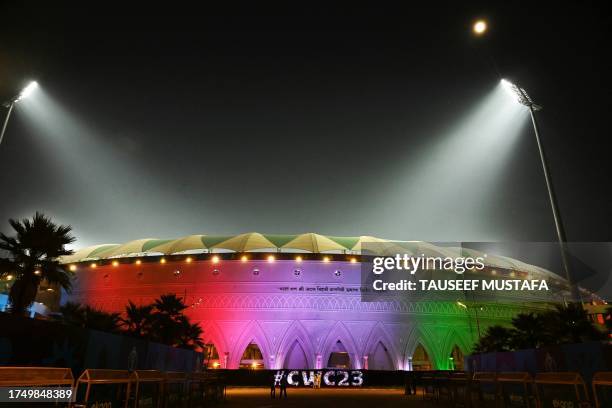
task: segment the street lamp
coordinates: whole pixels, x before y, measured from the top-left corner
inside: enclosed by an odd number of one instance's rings
[[[36,81],[32,81],[15,97],[11,99],[13,100],[8,101],[3,104],[4,107],[9,108],[3,124],[2,129],[0,133],[0,145],[3,139],[6,128],[15,103],[19,102],[21,100],[26,98],[38,87],[38,83]]]
[[[571,289],[574,300],[579,299],[579,291],[574,286],[572,282],[569,263],[567,253],[565,232],[558,207],[554,190],[543,146],[540,139],[538,125],[535,113],[543,108],[539,105],[535,104],[525,89],[505,79],[501,79],[501,84],[506,89],[516,98],[517,102],[529,108],[531,118],[541,161],[550,202],[552,210],[558,239],[561,251],[562,262],[566,277]]]

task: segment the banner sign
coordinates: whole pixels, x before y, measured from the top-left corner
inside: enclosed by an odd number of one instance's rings
[[[315,387],[319,386],[334,387],[360,387],[364,385],[364,381],[363,372],[359,370],[278,370],[274,376],[274,386],[280,386],[284,383],[289,386],[296,386]]]

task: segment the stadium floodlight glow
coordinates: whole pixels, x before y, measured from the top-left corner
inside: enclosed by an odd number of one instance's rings
[[[31,81],[19,94],[19,95],[14,98],[10,101],[3,104],[8,110],[2,128],[0,132],[0,145],[3,139],[6,128],[10,117],[15,104],[21,100],[28,97],[38,86],[38,83],[35,81]]]
[[[506,79],[502,79],[501,82],[502,86],[516,98],[517,102],[536,111],[543,109],[540,105],[535,104],[524,88],[522,88]]]
[[[30,96],[34,90],[38,87],[38,83],[35,81],[31,81],[20,93],[13,101],[15,103]]]
[[[506,79],[502,79],[501,84],[504,88],[513,95],[517,102],[529,108],[538,149],[552,211],[558,240],[561,252],[561,258],[566,278],[570,286],[572,293],[572,297],[574,301],[580,300],[580,293],[572,281],[569,261],[567,251],[565,230],[564,229],[557,203],[554,188],[548,166],[544,149],[540,139],[539,127],[536,118],[535,112],[543,109],[540,105],[535,104],[525,89],[514,83]]]

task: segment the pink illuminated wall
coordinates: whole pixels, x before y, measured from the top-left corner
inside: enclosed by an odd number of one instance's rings
[[[349,354],[351,367],[396,370],[410,369],[409,361],[418,344],[422,344],[436,368],[445,369],[452,349],[456,344],[466,355],[473,343],[472,333],[468,330],[469,322],[463,310],[454,306],[420,305],[407,302],[361,302],[358,289],[360,285],[360,264],[341,261],[311,261],[277,260],[273,262],[262,260],[242,262],[238,260],[221,260],[215,264],[211,260],[187,262],[144,262],[137,266],[133,260],[125,259],[118,266],[102,265],[93,268],[87,263],[79,264],[73,292],[64,299],[89,304],[109,311],[122,312],[129,299],[138,304],[149,303],[164,293],[175,293],[187,300],[189,316],[202,325],[206,342],[213,344],[218,351],[220,367],[238,368],[243,353],[249,343],[256,343],[261,351],[265,368],[324,368],[331,354],[339,346]]]

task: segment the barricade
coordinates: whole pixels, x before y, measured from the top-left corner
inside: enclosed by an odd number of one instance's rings
[[[590,407],[588,400],[587,388],[581,376],[575,372],[552,372],[550,373],[540,373],[536,375],[535,380],[536,395],[538,402],[540,408],[557,408],[561,407],[574,408]]]
[[[188,393],[188,377],[186,373],[182,372],[166,372],[165,376],[164,393],[164,399],[163,404],[164,408],[184,408],[188,400],[187,391]]]
[[[438,401],[442,400],[449,401],[451,400],[451,394],[450,371],[439,371],[434,374],[434,392],[435,400]]]
[[[612,372],[597,372],[593,377],[592,383],[592,387],[595,405],[596,408],[608,407],[612,406]]]
[[[134,370],[135,380],[135,392],[134,399],[136,408],[160,408],[162,407],[164,388],[165,376],[161,371],[155,370]]]
[[[422,392],[423,399],[435,399],[436,393],[434,379],[435,372],[427,371],[422,374],[419,379],[419,384],[422,388],[423,394]]]
[[[497,375],[498,388],[501,402],[504,408],[535,408],[536,404],[535,395],[533,391],[533,380],[530,374],[526,372],[502,372]]]
[[[470,402],[473,407],[480,407],[493,408],[498,406],[500,398],[499,397],[498,387],[496,379],[496,373],[492,372],[475,372],[471,383],[472,385],[470,395]]]
[[[66,368],[40,367],[0,367],[0,387],[42,387],[46,388],[65,387],[70,387],[69,399],[73,397],[74,390],[74,378],[70,369]],[[40,402],[36,402],[35,405],[41,408],[46,406],[61,407],[65,407],[70,406],[68,402],[63,403],[47,402],[49,403]]]
[[[77,381],[76,388],[77,399],[74,407],[89,407],[95,404],[100,407],[122,407],[127,408],[130,403],[132,394],[131,394],[136,378],[135,373],[124,370],[96,369],[86,369]]]
[[[217,402],[223,400],[225,397],[225,384],[219,375],[206,372],[200,372],[196,373],[192,373],[189,379],[188,392],[189,407],[193,406],[195,407],[203,405],[206,401],[213,402]]]
[[[450,378],[450,382],[451,400],[454,407],[463,408],[470,406],[470,392],[471,380],[467,372],[452,372]]]

